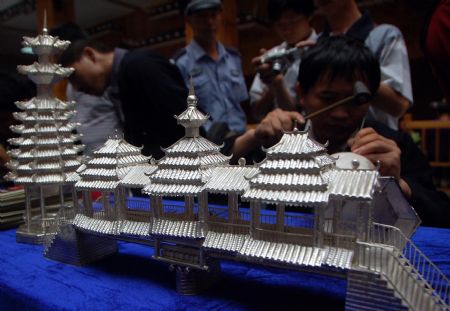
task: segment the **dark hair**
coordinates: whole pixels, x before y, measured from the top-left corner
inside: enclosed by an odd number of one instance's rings
[[[191,0],[177,0],[178,10],[180,15],[184,16],[184,13],[186,8],[190,1]]]
[[[53,36],[57,36],[62,40],[67,40],[72,42],[72,43],[79,40],[86,39],[88,38],[88,34],[78,25],[74,23],[67,23],[62,25],[61,25],[52,29],[51,29],[49,34]]]
[[[106,53],[114,50],[109,46],[95,40],[89,39],[83,39],[73,42],[59,57],[59,62],[64,66],[69,66],[80,59],[82,55],[84,48],[90,47],[102,53]]]
[[[380,66],[378,61],[371,51],[360,42],[347,36],[331,36],[319,40],[316,45],[308,49],[303,56],[300,65],[298,80],[304,92],[308,93],[313,86],[321,79],[325,78],[331,81],[339,77],[352,81],[361,77],[366,79],[369,85],[367,86],[373,95],[377,92],[380,82]]]
[[[302,14],[306,16],[311,16],[315,9],[314,5],[313,0],[269,0],[267,8],[268,10],[268,18],[273,22],[277,20],[281,17],[282,13],[288,10],[291,10],[299,14]]]

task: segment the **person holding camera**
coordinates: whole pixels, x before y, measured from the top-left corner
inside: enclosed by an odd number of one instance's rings
[[[445,194],[435,190],[432,171],[426,158],[408,134],[390,128],[366,115],[371,103],[366,101],[346,100],[344,105],[334,105],[354,96],[356,82],[363,83],[371,94],[376,94],[379,89],[381,73],[378,60],[369,49],[358,41],[347,36],[331,36],[323,39],[306,51],[302,57],[298,79],[299,84],[298,91],[302,99],[301,104],[310,117],[305,117],[297,111],[286,111],[278,108],[269,113],[257,126],[234,140],[231,151],[234,162],[241,157],[246,157],[248,163],[259,162],[264,159],[265,153],[256,153],[263,147],[268,148],[277,144],[285,131],[290,132],[295,128],[308,130],[309,137],[321,144],[325,144],[329,154],[348,151],[365,157],[374,164],[378,165],[379,175],[394,177],[403,193],[420,217],[423,225],[430,226],[448,227],[450,218],[449,197]]]
[[[269,112],[275,108],[280,108],[286,110],[295,110],[298,101],[295,88],[299,71],[300,59],[298,58],[287,64],[279,64],[275,62],[262,62],[261,59],[265,55],[295,47],[298,42],[305,41],[315,42],[317,37],[315,30],[310,25],[310,20],[314,10],[314,5],[313,0],[268,0],[268,17],[273,23],[275,30],[284,41],[279,45],[274,47],[268,51],[262,49],[260,57],[255,57],[252,62],[256,68],[257,73],[251,86],[250,91],[250,101],[252,108],[252,113],[256,120],[260,120]]]

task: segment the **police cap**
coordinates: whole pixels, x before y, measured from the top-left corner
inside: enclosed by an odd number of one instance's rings
[[[221,0],[193,0],[189,2],[189,3],[186,7],[185,11],[185,15],[191,15],[199,11],[211,9],[222,9],[222,7]]]

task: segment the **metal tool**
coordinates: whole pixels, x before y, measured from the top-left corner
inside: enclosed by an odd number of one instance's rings
[[[304,117],[306,119],[311,119],[314,117],[341,105],[351,102],[355,102],[359,105],[367,103],[372,99],[372,95],[369,89],[364,83],[360,81],[355,81],[353,88],[353,95],[349,96],[330,105],[314,112],[309,114]]]

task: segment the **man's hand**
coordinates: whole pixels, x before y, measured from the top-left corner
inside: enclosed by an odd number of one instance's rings
[[[296,122],[302,125],[305,121],[302,115],[295,111],[287,111],[280,109],[275,109],[267,115],[255,129],[255,137],[260,145],[267,147],[271,146],[277,143],[281,138],[283,131],[292,131]]]
[[[259,73],[261,81],[267,85],[269,85],[269,86],[273,83],[281,82],[283,77],[284,76],[280,73],[278,74],[274,74],[271,63],[261,63],[261,56],[268,50],[264,49],[260,49],[260,56],[256,57],[252,59],[252,63],[254,67],[256,72]]]
[[[316,44],[316,42],[311,40],[303,40],[301,41],[300,41],[294,46],[298,48],[303,48],[310,47]]]
[[[394,141],[386,138],[378,133],[372,128],[364,128],[359,131],[356,136],[348,140],[348,144],[352,152],[364,156],[376,165],[379,163],[380,167],[379,171],[382,176],[393,176],[398,181],[401,188],[405,195],[409,197],[411,194],[411,189],[401,177],[401,163],[400,159],[401,153],[400,149]]]
[[[396,143],[392,140],[386,138],[380,135],[372,128],[364,128],[359,131],[354,138],[348,139],[348,144],[352,152],[359,154],[367,158],[376,165],[379,160],[380,162],[380,174],[383,176],[392,176],[399,180],[400,178],[400,158],[401,152]]]

